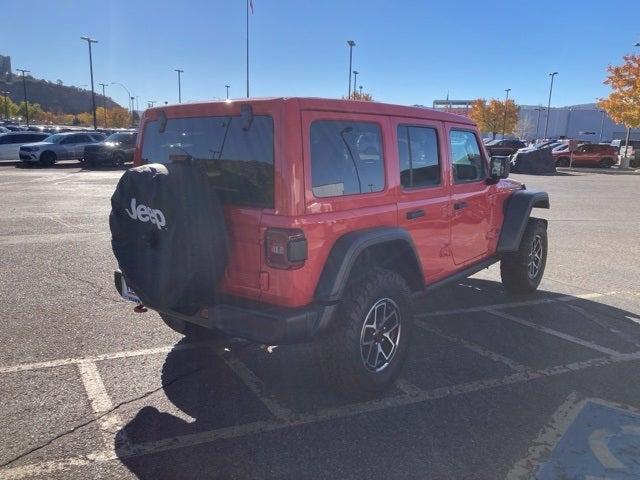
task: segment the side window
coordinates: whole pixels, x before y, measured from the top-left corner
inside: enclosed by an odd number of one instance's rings
[[[437,139],[437,133],[434,128],[400,125],[397,132],[398,140],[400,176],[402,186],[407,188],[437,186],[441,183],[441,171]]]
[[[450,130],[450,148],[454,182],[457,183],[462,183],[478,181],[485,178],[485,169],[479,146],[476,137],[474,133],[468,131],[456,130]]]
[[[72,143],[90,143],[94,141],[90,135],[86,134],[79,134],[81,135],[74,136],[74,139]]]
[[[383,156],[381,134],[379,126],[373,123],[346,121],[314,121],[310,129],[312,191],[315,197],[328,197],[383,191],[385,185]]]

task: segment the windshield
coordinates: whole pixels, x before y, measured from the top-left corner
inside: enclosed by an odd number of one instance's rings
[[[218,190],[224,203],[273,207],[274,162],[273,145],[273,122],[271,116],[254,116],[250,129],[245,129],[245,121],[239,116],[228,117],[198,117],[169,119],[163,132],[159,131],[159,122],[155,120],[146,123],[143,136],[142,159],[144,163],[164,163],[189,159],[206,162],[212,186]]]
[[[110,135],[106,138],[105,142],[121,143],[131,143],[135,142],[135,134],[123,133],[115,133]]]
[[[58,134],[54,134],[45,138],[43,141],[45,142],[54,143],[60,143],[65,137],[65,135]]]

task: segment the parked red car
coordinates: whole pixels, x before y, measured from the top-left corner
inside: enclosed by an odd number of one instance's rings
[[[549,208],[548,195],[508,179],[507,157],[488,158],[476,127],[469,118],[433,110],[367,102],[302,98],[280,98],[175,105],[148,109],[143,116],[132,169],[124,173],[113,196],[111,218],[112,244],[120,269],[115,272],[116,288],[124,297],[157,310],[170,327],[184,334],[199,335],[204,327],[269,345],[317,340],[327,381],[354,396],[366,397],[386,387],[397,377],[412,337],[414,299],[500,261],[503,285],[510,292],[531,292],[537,288],[545,267],[547,247],[546,221],[529,217],[533,207]]]
[[[556,150],[551,152],[556,160],[556,166],[561,167],[568,167],[569,165],[588,166],[592,166],[608,168],[617,163],[617,151],[614,146],[602,144],[580,144],[572,150],[570,146],[565,150]]]

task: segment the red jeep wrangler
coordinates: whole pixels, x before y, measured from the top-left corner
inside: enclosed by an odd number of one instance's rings
[[[535,291],[544,272],[547,252],[547,221],[529,217],[533,207],[549,208],[548,195],[508,179],[508,158],[487,158],[475,125],[468,118],[427,109],[368,102],[301,98],[276,98],[163,106],[147,110],[142,119],[133,168],[124,173],[113,196],[110,220],[113,249],[119,264],[114,281],[121,295],[158,311],[169,327],[188,335],[207,329],[269,345],[316,340],[327,380],[355,396],[369,396],[388,386],[399,373],[412,337],[413,304],[418,297],[500,261],[504,288],[517,293]]]

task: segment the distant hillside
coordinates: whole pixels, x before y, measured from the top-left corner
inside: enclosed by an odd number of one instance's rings
[[[82,89],[72,86],[66,86],[44,80],[40,80],[27,76],[26,81],[28,102],[39,103],[44,110],[56,113],[76,114],[91,111],[91,91]],[[10,81],[0,80],[0,91],[9,91],[9,96],[16,104],[24,100],[22,78],[17,75],[13,75]],[[96,88],[96,107],[103,106],[103,98]],[[106,101],[107,108],[112,108],[120,106],[107,96]]]

